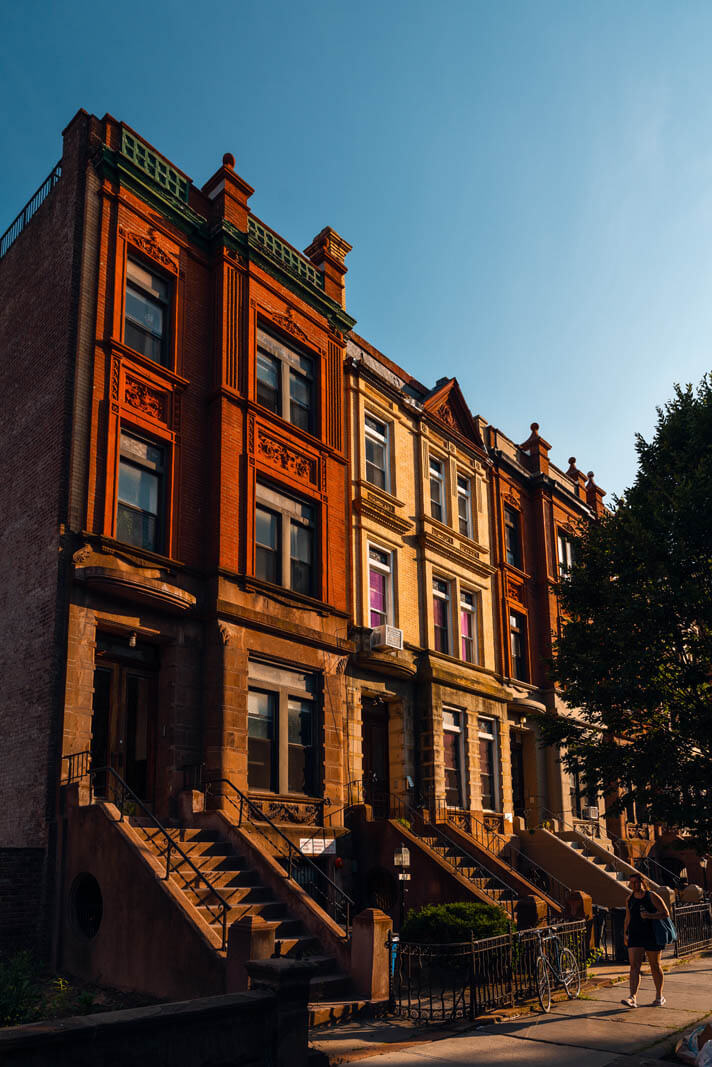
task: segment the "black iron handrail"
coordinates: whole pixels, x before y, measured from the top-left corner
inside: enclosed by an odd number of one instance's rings
[[[468,825],[464,827],[465,831],[481,847],[496,859],[498,859],[514,872],[530,882],[533,886],[549,896],[564,908],[572,890],[542,866],[519,850],[516,850],[517,863],[515,864],[510,840],[503,834],[486,825],[479,817],[470,811],[455,811],[442,802],[438,802],[433,808],[434,817],[450,824],[456,829],[463,829],[458,823],[456,816],[460,813]],[[507,853],[512,858],[507,858],[502,853]]]
[[[95,779],[105,775],[105,781],[112,780],[119,785],[121,802],[116,804],[120,813],[119,821],[123,821],[127,799],[141,811],[142,815],[150,821],[153,828],[163,835],[166,841],[165,856],[166,869],[164,879],[168,879],[171,873],[178,874],[176,863],[171,871],[172,853],[176,853],[185,864],[194,872],[196,879],[204,884],[218,901],[217,906],[208,898],[203,902],[212,915],[216,906],[219,913],[217,917],[221,924],[221,946],[224,951],[227,947],[227,917],[230,910],[230,905],[218,890],[192,861],[155,815],[133,791],[113,767],[108,766],[95,768],[91,765],[91,754],[87,751],[63,757],[68,763],[68,773],[62,784],[68,785],[88,776],[90,789],[90,802],[92,795],[100,799],[100,795],[94,788]]]
[[[354,901],[316,864],[298,848],[276,825],[264,811],[227,778],[210,779],[206,784],[206,795],[225,798],[238,812],[238,827],[242,825],[247,810],[250,824],[274,847],[276,842],[258,824],[265,822],[287,852],[280,857],[286,862],[287,875],[304,889],[327,913],[344,927],[347,939],[350,935],[351,917]],[[239,803],[226,792],[215,792],[215,786],[229,786],[239,799]],[[299,873],[303,870],[308,871],[311,877],[300,880]]]
[[[643,856],[635,858],[634,866],[645,875],[652,879],[660,886],[672,888],[677,891],[681,891],[684,887],[683,882],[680,876],[655,859],[649,856]]]
[[[0,258],[2,258],[23,230],[32,217],[60,179],[62,171],[61,160],[53,169],[51,173],[29,200],[0,238]]]

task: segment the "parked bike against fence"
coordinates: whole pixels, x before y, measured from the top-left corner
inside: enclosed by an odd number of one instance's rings
[[[581,985],[581,974],[574,953],[569,949],[563,947],[559,938],[554,933],[544,936],[539,931],[538,938],[539,954],[536,961],[536,977],[537,993],[540,1005],[544,1012],[549,1012],[551,1007],[551,995],[552,981],[563,986],[570,1000],[579,996]]]

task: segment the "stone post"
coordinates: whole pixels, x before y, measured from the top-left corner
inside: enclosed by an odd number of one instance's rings
[[[276,1041],[277,1055],[276,1067],[306,1067],[309,1053],[308,1042],[308,1019],[309,983],[317,971],[316,965],[308,962],[281,958],[246,962],[245,967],[249,976],[251,989],[261,989],[273,993],[277,999]]]
[[[268,960],[273,956],[275,949],[275,931],[279,923],[265,920],[258,916],[245,916],[232,924],[229,929],[226,968],[226,993],[241,992],[248,990],[248,975],[247,966],[249,962]]]
[[[546,925],[547,921],[547,904],[543,899],[529,895],[518,898],[516,906],[516,914],[517,928],[520,930],[533,928]]]
[[[368,908],[356,915],[353,921],[351,952],[351,972],[357,995],[371,1001],[386,1001],[389,994],[389,954],[388,935],[393,927],[392,919],[380,909]]]
[[[569,895],[566,901],[564,919],[568,922],[585,920],[586,924],[586,934],[587,948],[589,952],[595,948],[595,932],[593,918],[593,903],[590,895],[580,890],[574,890]]]

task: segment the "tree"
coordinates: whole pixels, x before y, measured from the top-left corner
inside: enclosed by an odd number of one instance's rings
[[[702,849],[712,847],[712,382],[707,375],[696,389],[675,387],[675,397],[659,410],[653,441],[636,438],[639,466],[635,482],[609,515],[582,530],[577,546],[577,559],[569,577],[560,583],[559,596],[566,621],[556,648],[552,672],[573,715],[547,718],[543,729],[546,742],[563,745],[563,760],[570,770],[577,763],[588,787],[609,791],[614,783],[622,789],[618,810],[632,797],[652,821],[687,830]]]

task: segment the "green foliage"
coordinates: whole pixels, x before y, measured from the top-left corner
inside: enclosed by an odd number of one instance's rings
[[[31,1021],[36,1018],[40,993],[36,981],[36,967],[30,952],[22,951],[9,958],[0,957],[0,1026],[8,1026]]]
[[[414,943],[441,944],[455,943],[492,937],[508,933],[510,929],[510,924],[504,913],[497,907],[483,903],[465,902],[427,905],[419,910],[410,910],[400,933],[402,941]]]
[[[676,387],[673,399],[660,410],[652,442],[637,437],[639,467],[635,482],[611,515],[583,530],[577,546],[577,561],[569,577],[558,585],[566,622],[557,646],[553,672],[570,706],[581,710],[581,720],[553,716],[544,722],[545,741],[566,747],[562,756],[569,769],[578,763],[587,788],[609,790],[614,783],[623,783],[618,811],[632,798],[651,821],[688,830],[702,847],[712,844],[712,494],[712,381],[705,377],[697,389]]]

